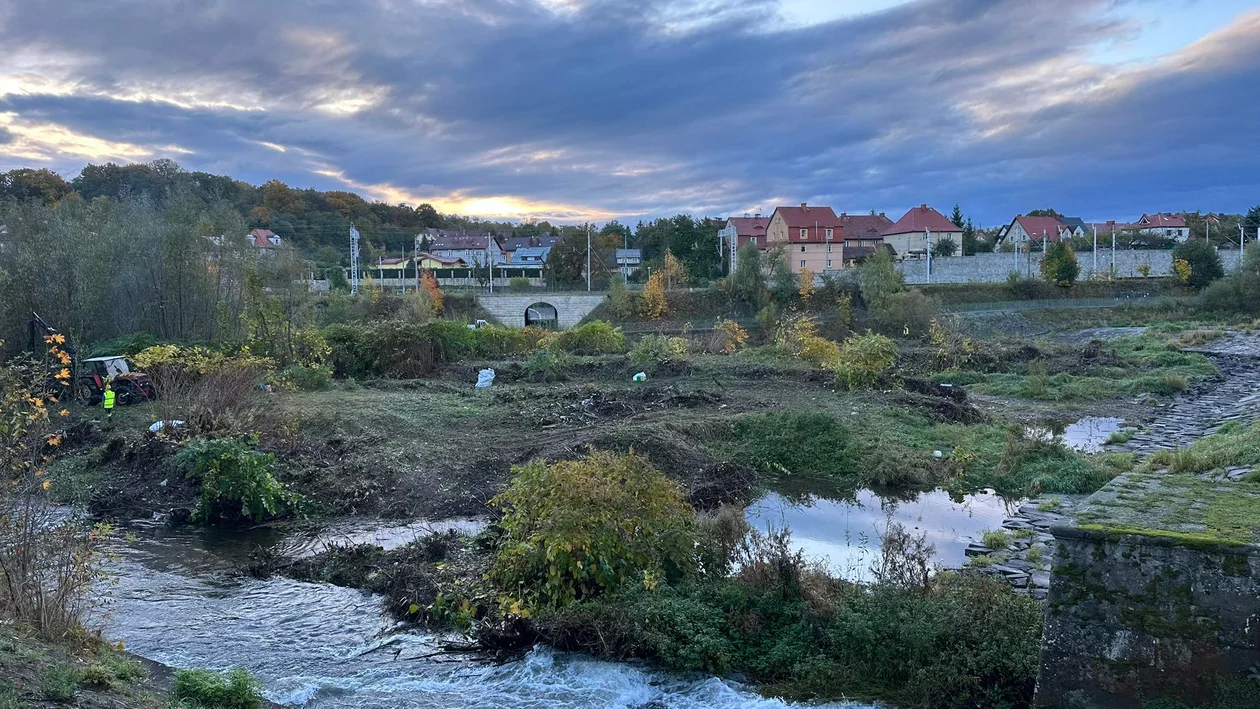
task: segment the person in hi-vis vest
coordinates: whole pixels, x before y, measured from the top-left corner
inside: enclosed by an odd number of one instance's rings
[[[107,413],[107,417],[111,417],[115,406],[116,394],[113,390],[111,385],[107,383],[104,390],[103,397],[103,406]]]

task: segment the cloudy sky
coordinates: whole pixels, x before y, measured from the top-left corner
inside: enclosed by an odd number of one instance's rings
[[[493,217],[622,220],[681,212],[725,216],[807,201],[850,212],[885,211],[895,218],[909,206],[926,201],[945,211],[956,202],[986,225],[1044,205],[1090,219],[1131,218],[1145,211],[1192,209],[1242,211],[1260,199],[1260,0],[265,0],[0,0],[0,167],[45,166],[71,177],[87,162],[175,159],[186,168],[225,174],[257,183],[276,177],[296,186],[353,190],[383,201],[430,202],[443,211]]]

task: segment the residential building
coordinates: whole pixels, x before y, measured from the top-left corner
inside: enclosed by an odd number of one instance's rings
[[[1060,221],[1063,227],[1068,231],[1070,236],[1084,237],[1087,233],[1092,234],[1092,230],[1080,217],[1063,217]]]
[[[616,265],[617,269],[626,277],[640,269],[642,262],[641,249],[616,249],[615,255]]]
[[[1004,231],[1003,242],[1018,245],[1022,245],[1031,241],[1039,243],[1044,240],[1048,242],[1059,242],[1065,234],[1070,236],[1073,232],[1056,217],[1037,217],[1018,215]]]
[[[555,246],[559,241],[561,237],[551,234],[544,234],[535,236],[525,237],[513,236],[499,240],[501,248],[508,262],[515,262],[515,254],[519,249],[545,247],[549,248]]]
[[[733,217],[726,220],[724,228],[719,231],[719,248],[727,257],[730,263],[730,272],[734,272],[737,266],[737,252],[751,241],[760,250],[767,249],[766,232],[771,219],[758,213],[753,216]]]
[[[421,239],[427,238],[429,243],[428,253],[445,258],[460,259],[471,267],[483,266],[487,263],[501,264],[506,262],[506,257],[498,237],[488,232],[456,232],[433,228],[427,228],[417,236]]]
[[[789,267],[798,272],[807,269],[816,274],[844,268],[844,228],[839,218],[830,207],[809,206],[806,202],[797,207],[777,207],[771,216],[766,238],[768,248],[784,247]]]
[[[407,278],[412,264],[412,259],[405,257],[379,257],[375,276],[382,285],[397,285]]]
[[[841,212],[840,221],[844,228],[844,239],[847,249],[851,247],[862,247],[873,248],[884,244],[883,235],[886,230],[893,226],[893,222],[883,213],[877,213],[853,215]],[[849,260],[854,260],[850,255]]]
[[[944,240],[954,241],[956,255],[962,256],[962,229],[950,221],[939,212],[925,203],[911,209],[899,220],[883,232],[883,242],[892,247],[898,259],[925,257],[927,253],[928,232],[933,246]]]
[[[282,245],[282,238],[267,228],[254,228],[247,235],[247,242],[257,250],[260,256],[274,257]]]
[[[542,264],[546,262],[552,248],[551,246],[531,246],[516,249],[510,262],[511,265]]]
[[[1144,214],[1140,219],[1127,227],[1130,230],[1149,235],[1171,238],[1179,242],[1186,242],[1189,237],[1189,229],[1184,216],[1164,213]]]
[[[468,267],[467,263],[458,258],[447,258],[423,252],[419,252],[416,256],[420,269],[425,270],[434,271],[440,269],[464,269]]]

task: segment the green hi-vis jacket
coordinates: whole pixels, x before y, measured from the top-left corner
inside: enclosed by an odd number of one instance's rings
[[[104,392],[103,405],[105,409],[110,409],[114,408],[115,404],[116,393],[112,390],[108,390]]]

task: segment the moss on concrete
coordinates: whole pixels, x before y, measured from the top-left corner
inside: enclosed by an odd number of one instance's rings
[[[1190,475],[1157,475],[1135,472],[1118,478],[1096,493],[1078,517],[1078,529],[1088,532],[1159,537],[1197,548],[1260,544],[1260,485],[1206,480]]]

